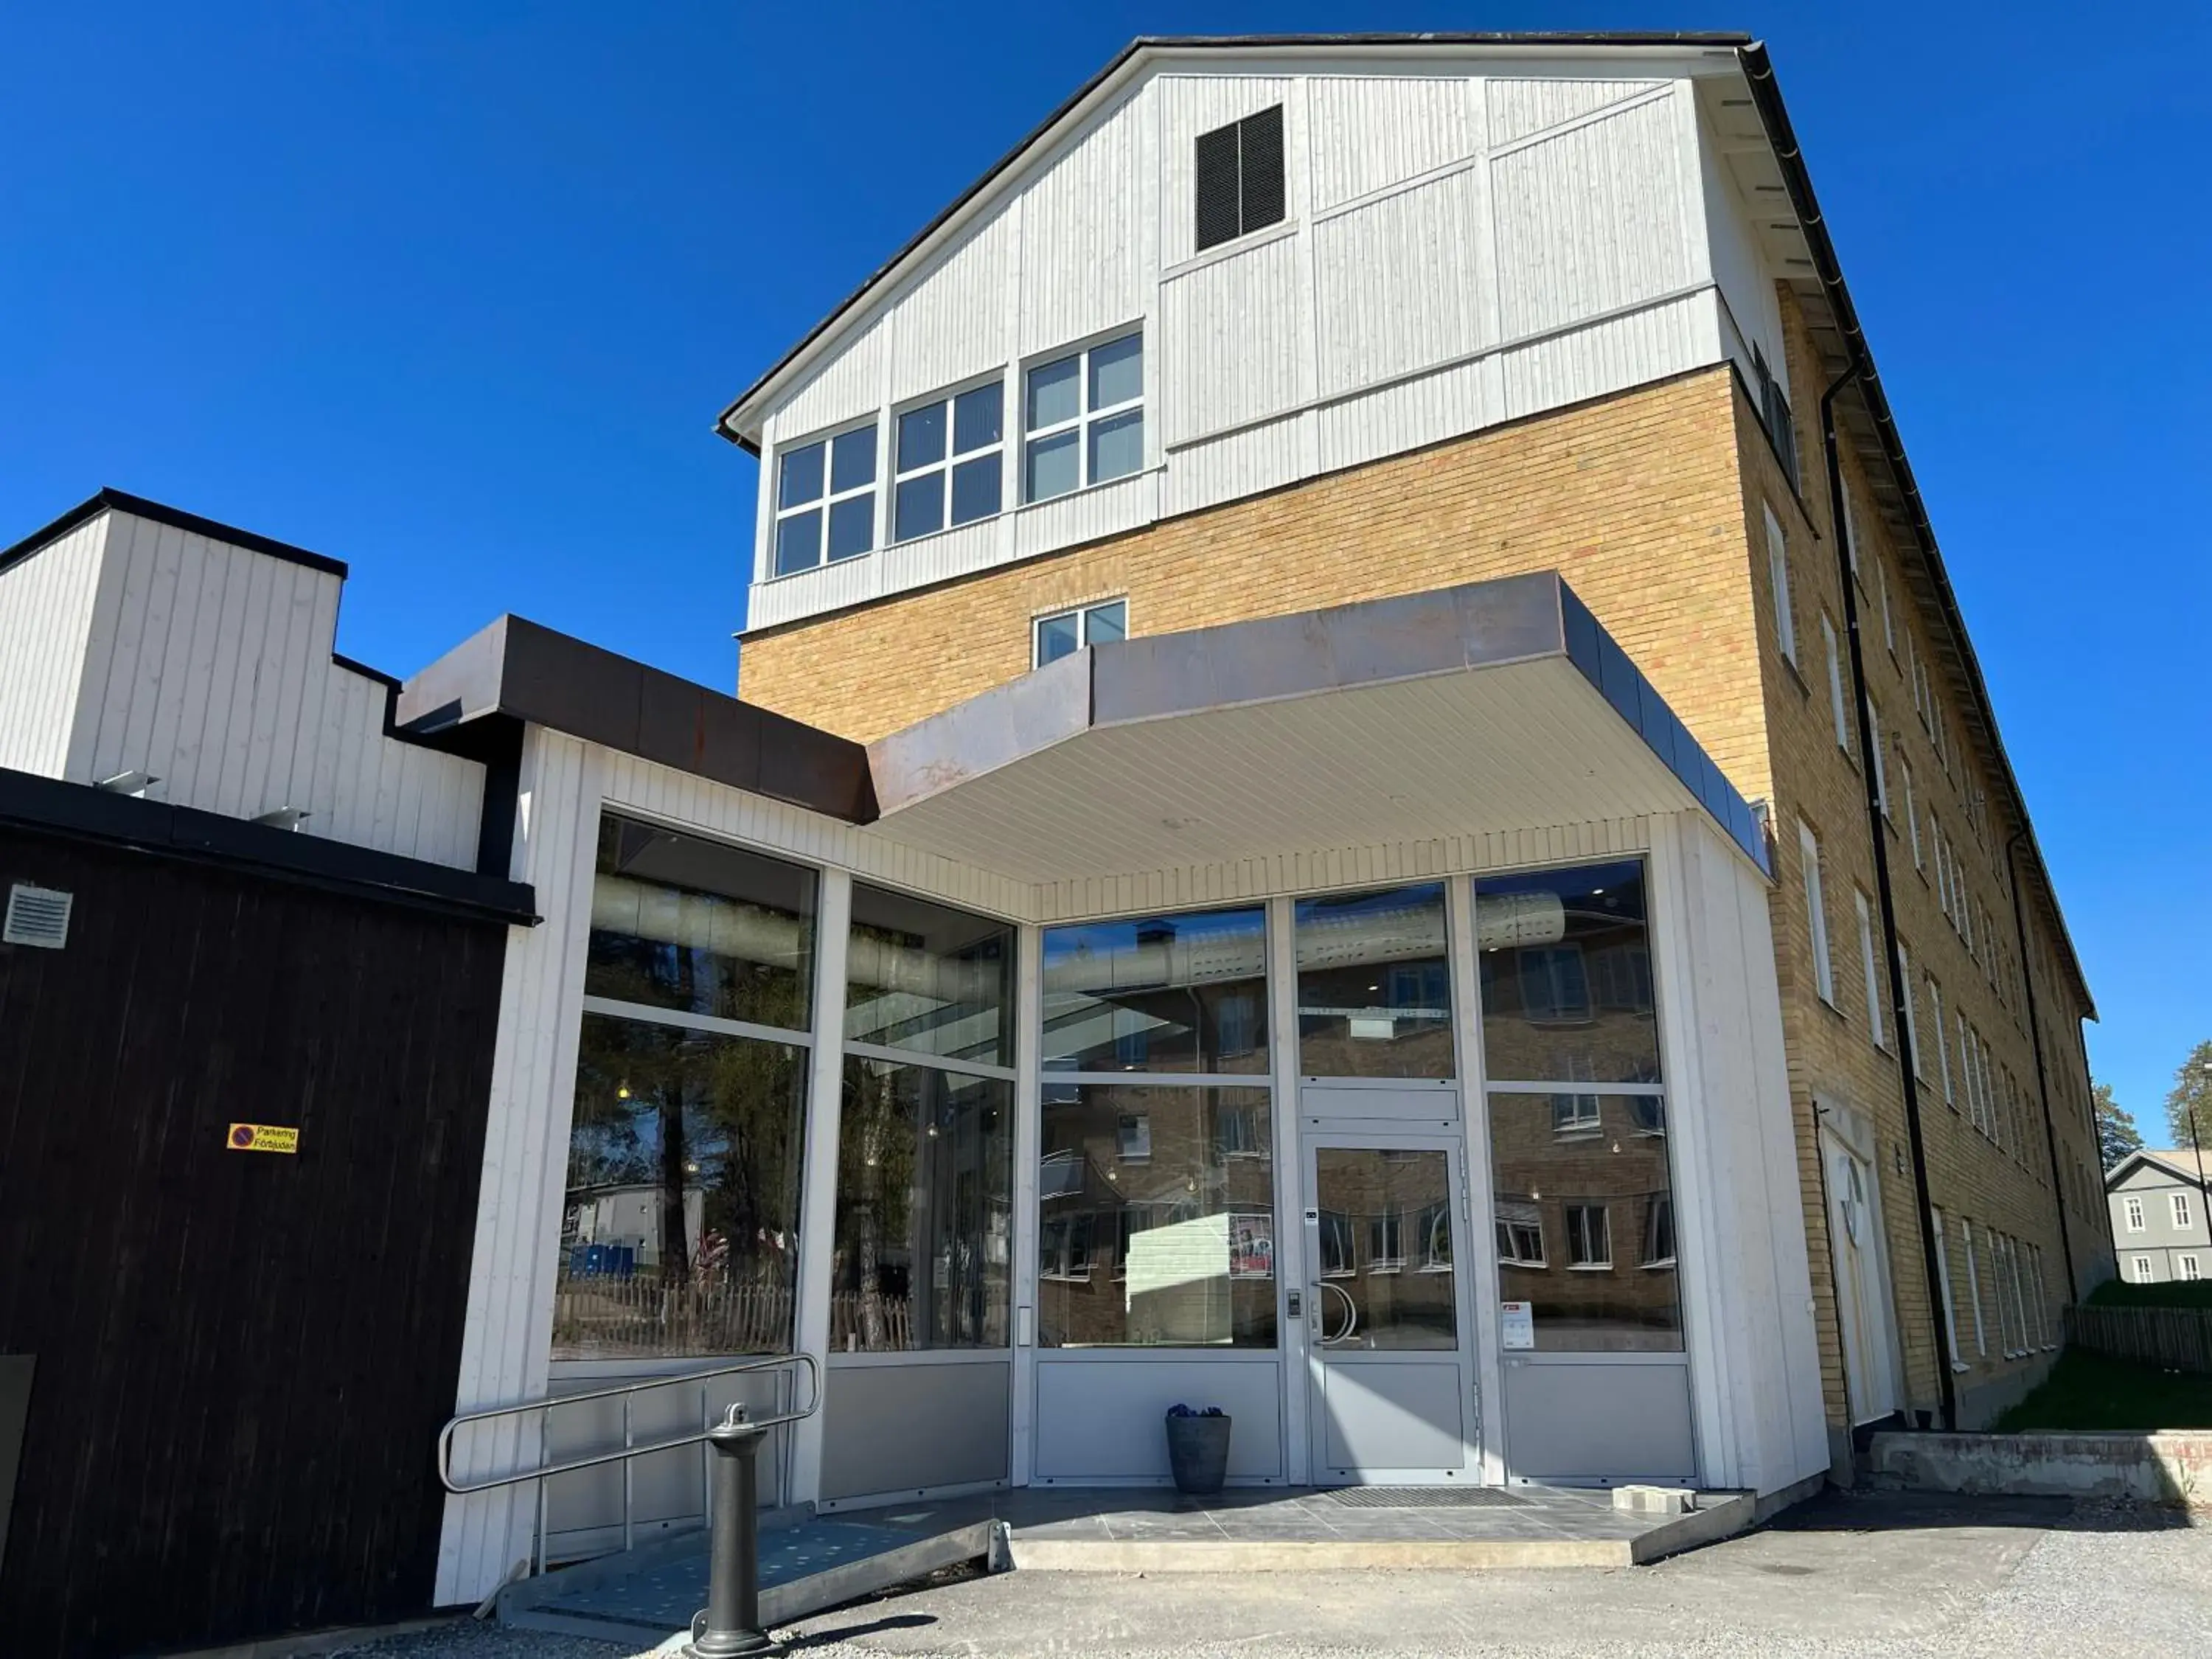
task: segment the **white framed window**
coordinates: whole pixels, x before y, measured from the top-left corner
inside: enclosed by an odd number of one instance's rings
[[[2023,1266],[2023,1246],[2021,1240],[2008,1237],[2007,1242],[2008,1273],[2013,1297],[2014,1320],[2019,1352],[2024,1354],[2029,1352],[2031,1341],[2028,1325],[2027,1279]]]
[[[1143,343],[1141,332],[1134,332],[1030,366],[1024,377],[1023,501],[1043,501],[1139,471],[1145,460]]]
[[[1797,647],[1790,584],[1787,542],[1780,521],[1770,506],[1764,508],[1772,599],[1775,606],[1778,643],[1783,655],[1795,667],[1797,663]]]
[[[1405,1213],[1402,1209],[1385,1208],[1368,1218],[1370,1247],[1365,1271],[1370,1273],[1397,1273],[1403,1269],[1405,1260]]]
[[[1826,613],[1822,611],[1820,623],[1832,708],[1832,721],[1837,746],[1848,756],[1850,750],[1850,739],[1838,637],[1833,625]]]
[[[1968,1288],[1977,1355],[1984,1358],[1987,1354],[1986,1340],[1980,1285],[1980,1276],[1976,1257],[1971,1222],[1962,1219],[1960,1224],[1963,1249],[1968,1277]]]
[[[1939,1286],[1942,1299],[1943,1326],[1949,1362],[1954,1371],[1963,1371],[1967,1368],[1960,1349],[1943,1214],[1939,1209],[1931,1208],[1930,1214],[1935,1238]]]
[[[1648,1268],[1672,1267],[1677,1264],[1677,1256],[1672,1194],[1655,1192],[1647,1200],[1644,1246],[1638,1266]]]
[[[1880,602],[1885,645],[1893,659],[1897,652],[1897,641],[1893,622],[1889,580],[1886,564],[1878,560],[1876,563]]]
[[[1876,1048],[1887,1048],[1886,1032],[1870,902],[1863,890],[1854,889],[1854,905],[1859,935],[1869,1037]]]
[[[902,542],[996,515],[1003,507],[1003,438],[1005,390],[1002,374],[987,381],[898,411],[894,417],[894,472],[890,540]]]
[[[1821,1000],[1833,1006],[1835,1000],[1835,989],[1826,918],[1820,857],[1818,841],[1809,826],[1800,820],[1801,857],[1813,956],[1815,988]]]
[[[2137,1255],[2133,1257],[2134,1282],[2143,1283],[2154,1282],[2153,1260],[2148,1255]]]
[[[1127,637],[1127,600],[1113,599],[1036,618],[1033,627],[1033,666],[1041,667],[1085,647],[1115,642]]]
[[[1877,805],[1885,817],[1892,817],[1892,805],[1887,782],[1887,762],[1885,737],[1878,710],[1869,695],[1863,703],[1863,716],[1866,721],[1870,749],[1874,757],[1874,773]]]
[[[778,448],[775,520],[772,535],[772,574],[781,576],[869,553],[874,547],[878,435],[872,417],[868,424]]]
[[[2185,1231],[2191,1226],[2191,1210],[2188,1194],[2177,1192],[2169,1195],[2172,1226],[2176,1229]]]
[[[1551,1097],[1552,1121],[1555,1137],[1577,1139],[1595,1137],[1602,1133],[1601,1111],[1599,1097],[1593,1094],[1555,1094]]]
[[[2201,1277],[2198,1255],[2193,1253],[2184,1253],[2178,1257],[2178,1276],[2181,1280],[2189,1281],[2198,1280]]]
[[[2030,1265],[2035,1303],[2035,1323],[2037,1345],[2046,1352],[2055,1346],[2051,1340],[2052,1320],[2049,1291],[2044,1267],[2043,1254],[2039,1246],[2030,1246]]]
[[[1940,987],[1930,975],[1927,981],[1931,1009],[1934,1045],[1939,1059],[1940,1074],[1946,1103],[1956,1107],[1953,1075],[1946,1036]]]
[[[1907,1049],[1906,1058],[1916,1077],[1925,1077],[1924,1056],[1917,1038],[1917,994],[1908,950],[1900,938],[1898,945],[1899,964],[1905,991],[1905,1036]]]
[[[1607,1206],[1601,1204],[1570,1204],[1564,1206],[1568,1244],[1568,1266],[1571,1270],[1606,1271],[1613,1267]]]
[[[1925,860],[1911,769],[1908,762],[1900,757],[1899,768],[1904,812],[1910,833],[1911,848],[1915,868],[1925,871]]]
[[[1849,569],[1856,574],[1860,569],[1859,542],[1850,490],[1847,483],[1842,490],[1843,514],[1842,531]]]
[[[1498,1200],[1495,1213],[1495,1228],[1499,1265],[1541,1268],[1547,1265],[1540,1211],[1537,1205],[1523,1201]]]
[[[2132,1232],[2142,1232],[2148,1230],[2143,1204],[2140,1197],[2132,1195],[2126,1198],[2124,1203],[2126,1231]]]

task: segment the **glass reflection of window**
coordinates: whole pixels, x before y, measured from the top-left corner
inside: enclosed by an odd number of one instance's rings
[[[1639,1265],[1647,1267],[1673,1267],[1675,1263],[1676,1255],[1672,1198],[1668,1194],[1653,1194],[1648,1198],[1644,1250]]]
[[[1044,1222],[1042,1235],[1042,1254],[1040,1272],[1042,1279],[1065,1282],[1087,1282],[1091,1277],[1091,1245],[1094,1218],[1089,1211],[1049,1218]]]
[[[952,1060],[1010,1068],[1012,1063],[1012,1020],[1014,928],[1009,924],[857,882],[854,887],[848,957],[844,1033],[848,1042]]]
[[[1405,1215],[1402,1211],[1386,1209],[1369,1218],[1370,1248],[1368,1267],[1369,1273],[1394,1273],[1401,1270],[1404,1264]]]
[[[1601,1133],[1601,1113],[1599,1097],[1594,1095],[1574,1095],[1555,1094],[1551,1097],[1553,1133],[1559,1136],[1595,1136]]]
[[[1263,1073],[1266,1070],[1264,910],[1255,908],[1080,924],[1047,930],[1043,937],[1044,1068],[1048,1072],[1109,1073],[1136,1072],[1232,1076]]]
[[[1325,1278],[1341,1278],[1352,1276],[1357,1269],[1356,1250],[1351,1218],[1337,1212],[1322,1211],[1319,1225],[1322,1276]]]
[[[1305,1076],[1447,1079],[1455,1074],[1443,887],[1441,882],[1377,891],[1326,895],[1298,901],[1293,910],[1301,1071]]]
[[[1607,1209],[1604,1205],[1571,1204],[1565,1206],[1565,1218],[1570,1267],[1593,1269],[1610,1268],[1612,1262]]]
[[[1448,1273],[1453,1270],[1452,1234],[1448,1205],[1432,1205],[1425,1208],[1419,1219],[1418,1231],[1421,1243],[1419,1270],[1425,1273]]]
[[[1498,1253],[1502,1265],[1539,1267],[1547,1266],[1540,1212],[1535,1205],[1501,1200],[1496,1205],[1496,1226]]]
[[[1550,947],[1523,947],[1517,953],[1524,1011],[1528,1020],[1543,1023],[1578,1023],[1590,1018],[1591,1012],[1589,981],[1582,946],[1571,945]]]
[[[1634,1130],[1638,1134],[1657,1136],[1667,1133],[1665,1097],[1655,1094],[1631,1097],[1629,1100],[1630,1115]]]

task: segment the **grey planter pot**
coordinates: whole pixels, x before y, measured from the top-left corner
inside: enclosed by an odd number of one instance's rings
[[[1224,1487],[1231,1439],[1231,1419],[1224,1416],[1169,1416],[1164,1420],[1172,1475],[1177,1489],[1188,1495],[1218,1494]]]

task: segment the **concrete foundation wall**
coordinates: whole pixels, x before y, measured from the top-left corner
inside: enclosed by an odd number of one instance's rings
[[[1917,1491],[2101,1498],[2212,1509],[2212,1431],[2144,1433],[1979,1435],[1972,1434],[1876,1434],[1869,1454],[1875,1484]]]

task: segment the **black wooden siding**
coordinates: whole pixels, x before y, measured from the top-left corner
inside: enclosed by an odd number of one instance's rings
[[[76,894],[67,949],[0,948],[0,1352],[35,1354],[35,1382],[0,1588],[0,1650],[14,1659],[128,1654],[408,1615],[429,1604],[442,1504],[433,1471],[432,1439],[454,1403],[506,930],[501,926],[0,825],[0,894],[21,879]],[[297,1156],[227,1151],[224,1129],[234,1121],[299,1126]]]

